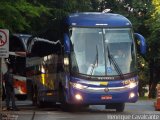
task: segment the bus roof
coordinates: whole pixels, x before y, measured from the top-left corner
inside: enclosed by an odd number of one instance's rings
[[[125,17],[121,15],[117,14],[109,13],[91,12],[85,12],[81,13],[75,13],[68,16],[65,22],[70,26],[88,27],[130,27],[132,26],[130,21]]]

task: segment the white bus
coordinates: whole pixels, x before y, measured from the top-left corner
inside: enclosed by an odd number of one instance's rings
[[[26,56],[25,58],[26,50],[26,42],[30,36],[31,35],[18,34],[14,34],[10,36],[9,43],[9,58],[5,59],[2,59],[2,74],[4,75],[7,71],[7,64],[11,64],[9,65],[13,68],[14,80],[14,86],[15,94],[18,100],[25,100],[27,97],[27,91],[26,74],[25,70],[26,60]],[[5,99],[5,91],[4,86],[5,88],[4,81],[3,83],[3,94],[2,99]]]

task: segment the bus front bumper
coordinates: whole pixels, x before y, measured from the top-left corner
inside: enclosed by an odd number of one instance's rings
[[[137,85],[132,88],[124,87],[111,87],[107,88],[99,87],[91,87],[78,89],[72,86],[70,87],[69,92],[70,93],[67,101],[70,104],[79,104],[98,105],[105,105],[107,103],[119,103],[132,102],[136,102],[138,99],[138,85]],[[80,85],[79,87],[81,87]]]

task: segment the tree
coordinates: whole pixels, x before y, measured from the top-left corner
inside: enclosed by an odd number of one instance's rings
[[[0,9],[1,13],[0,18],[0,28],[5,28],[10,30],[10,32],[20,32],[25,31],[31,29],[31,21],[35,20],[35,19],[40,17],[42,13],[47,13],[48,11],[43,5],[35,6],[29,3],[25,0],[1,0],[0,3]]]
[[[36,5],[39,4],[43,4],[47,9],[48,7],[50,15],[48,16],[44,15],[43,19],[44,21],[41,20],[45,24],[37,26],[36,23],[40,22],[40,19],[39,21],[33,21],[32,27],[33,25],[36,29],[34,33],[35,34],[40,34],[38,35],[43,36],[43,33],[46,37],[47,35],[49,36],[54,34],[48,34],[52,31],[60,31],[59,29],[61,25],[60,25],[63,18],[67,16],[67,15],[71,13],[78,12],[91,11],[93,10],[91,4],[90,0],[49,0],[45,1],[43,0],[39,0],[38,2],[35,0],[36,1],[31,1],[29,2]]]
[[[15,32],[24,33],[28,33],[35,34],[45,30],[49,24],[55,20],[55,19],[60,20],[70,13],[74,12],[93,11],[93,2],[94,4],[94,8],[97,1],[97,0],[51,0],[46,0],[48,1],[42,0],[1,0],[0,3],[0,9],[1,13],[0,20],[0,28],[6,28],[15,33]]]
[[[156,86],[157,84],[160,80],[160,50],[159,45],[160,47],[160,1],[158,0],[152,0],[152,5],[150,14],[150,18],[147,20],[146,21],[146,22],[148,25],[150,29],[150,33],[151,33],[149,38],[148,41],[148,48],[149,46],[148,54],[148,58],[150,69],[150,92],[149,97],[151,98],[155,97]]]

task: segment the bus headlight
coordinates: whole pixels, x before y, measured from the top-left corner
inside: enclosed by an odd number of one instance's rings
[[[78,83],[72,83],[72,86],[77,89],[84,89],[88,87],[88,86],[83,85]]]
[[[137,86],[137,82],[130,82],[127,87],[131,89]]]

